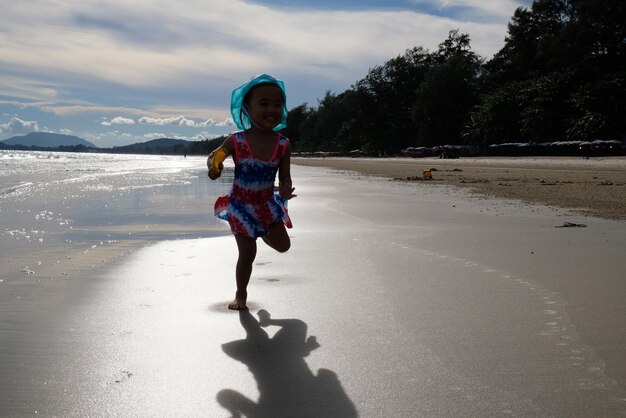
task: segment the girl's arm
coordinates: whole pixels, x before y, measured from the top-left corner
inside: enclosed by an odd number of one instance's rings
[[[212,162],[215,150],[209,154],[207,161],[207,166],[209,170],[208,175],[210,179],[215,180],[221,176],[221,171],[214,170]],[[232,136],[229,136],[222,144],[219,148],[223,148],[227,150],[229,155],[233,156],[234,150],[234,145],[233,141]]]
[[[298,196],[293,193],[295,189],[292,185],[292,181],[290,173],[290,160],[291,146],[288,141],[286,150],[284,154],[281,158],[279,164],[279,171],[278,175],[279,179],[279,193],[283,199],[288,200],[292,198]]]

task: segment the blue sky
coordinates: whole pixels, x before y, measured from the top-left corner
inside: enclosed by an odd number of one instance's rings
[[[221,0],[100,0],[78,1],[54,0],[0,1],[0,140],[34,131],[48,131],[79,136],[103,148],[165,137],[195,140],[222,135],[235,129],[228,114],[230,91],[254,75],[266,72],[286,82],[288,108],[307,102],[314,107],[327,90],[341,92],[366,75],[369,69],[403,53],[407,49],[418,46],[433,50],[446,38],[449,30],[458,29],[470,35],[474,51],[487,59],[502,47],[508,23],[516,7],[531,5],[531,0],[374,0],[352,1],[322,0],[267,0],[263,1]]]

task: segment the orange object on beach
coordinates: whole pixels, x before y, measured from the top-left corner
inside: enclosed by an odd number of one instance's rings
[[[423,171],[423,175],[425,179],[430,180],[432,180],[433,179],[431,169],[424,169]]]
[[[228,152],[229,151],[224,148],[218,148],[214,153],[212,161],[213,169],[218,172],[222,170],[223,168],[223,163],[229,154]]]

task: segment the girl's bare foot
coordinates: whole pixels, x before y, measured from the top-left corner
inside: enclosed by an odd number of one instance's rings
[[[247,294],[237,291],[236,294],[234,301],[229,304],[228,308],[232,310],[246,310],[248,309],[246,303],[247,298]]]
[[[248,309],[245,303],[246,302],[239,301],[236,299],[228,305],[228,308],[232,310],[246,310]]]

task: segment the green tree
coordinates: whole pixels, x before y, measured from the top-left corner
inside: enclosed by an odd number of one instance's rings
[[[482,143],[503,142],[505,138],[496,138],[497,133],[507,132],[506,137],[528,142],[550,140],[577,139],[607,139],[624,138],[626,133],[623,117],[626,90],[624,84],[626,41],[626,8],[622,0],[608,0],[604,2],[593,0],[538,0],[533,3],[530,9],[518,8],[512,18],[504,46],[485,66],[481,83],[483,89],[478,106],[472,111],[473,123],[468,131],[473,139]],[[498,120],[506,127],[497,129]],[[495,103],[506,104],[504,110]],[[518,136],[511,128],[519,129]]]
[[[516,142],[521,140],[520,127],[521,100],[518,96],[521,89],[519,85],[520,82],[511,81],[496,89],[493,89],[481,95],[478,104],[474,106],[470,113],[470,122],[464,130],[471,144],[485,146],[493,144],[508,142]]]
[[[367,151],[372,151],[396,153],[402,148],[418,144],[418,129],[412,114],[412,108],[416,99],[416,92],[430,65],[431,56],[423,47],[417,47],[406,51],[402,55],[388,61],[383,65],[375,67],[369,71],[368,75],[353,86],[352,104],[359,107],[350,112],[353,117],[350,125],[359,132],[359,137],[363,147]],[[362,129],[367,126],[367,130]]]
[[[479,58],[471,49],[469,36],[455,30],[450,32],[448,38],[439,45],[439,50],[433,54],[432,64],[426,73],[416,92],[413,115],[419,130],[418,144],[424,146],[431,146],[449,144],[463,144],[463,131],[469,120],[469,111],[476,104],[478,95],[477,78],[481,63]]]
[[[566,0],[540,0],[534,2],[530,10],[521,7],[516,10],[508,26],[508,34],[505,40],[505,45],[485,66],[486,74],[492,82],[500,83],[515,79],[526,79],[547,71],[558,70],[562,64],[562,57],[564,53],[559,42],[565,22],[570,20],[571,9],[568,5]]]
[[[580,87],[573,92],[570,98],[572,110],[566,134],[568,138],[580,140],[611,139],[625,139],[626,131],[626,121],[624,117],[626,113],[626,76],[623,72],[607,74]]]
[[[521,106],[519,117],[520,136],[527,142],[544,142],[560,140],[565,137],[565,123],[569,110],[568,102],[570,87],[567,73],[553,72],[523,82],[519,84],[521,88],[517,96]]]
[[[475,144],[486,145],[505,142],[532,142],[569,139],[626,139],[626,47],[626,2],[619,0],[537,0],[528,8],[518,8],[512,16],[503,48],[486,63],[470,49],[470,36],[454,29],[432,54],[422,47],[416,47],[370,70],[364,78],[355,82],[350,89],[338,94],[327,92],[315,108],[302,105],[291,110],[285,135],[291,137],[297,150],[308,151],[324,150],[345,152],[355,149],[393,154],[408,146],[454,144]]]
[[[291,140],[292,148],[295,150],[299,150],[301,143],[302,132],[303,126],[308,118],[310,117],[311,110],[306,102],[289,110],[287,120],[287,127],[280,132]]]

